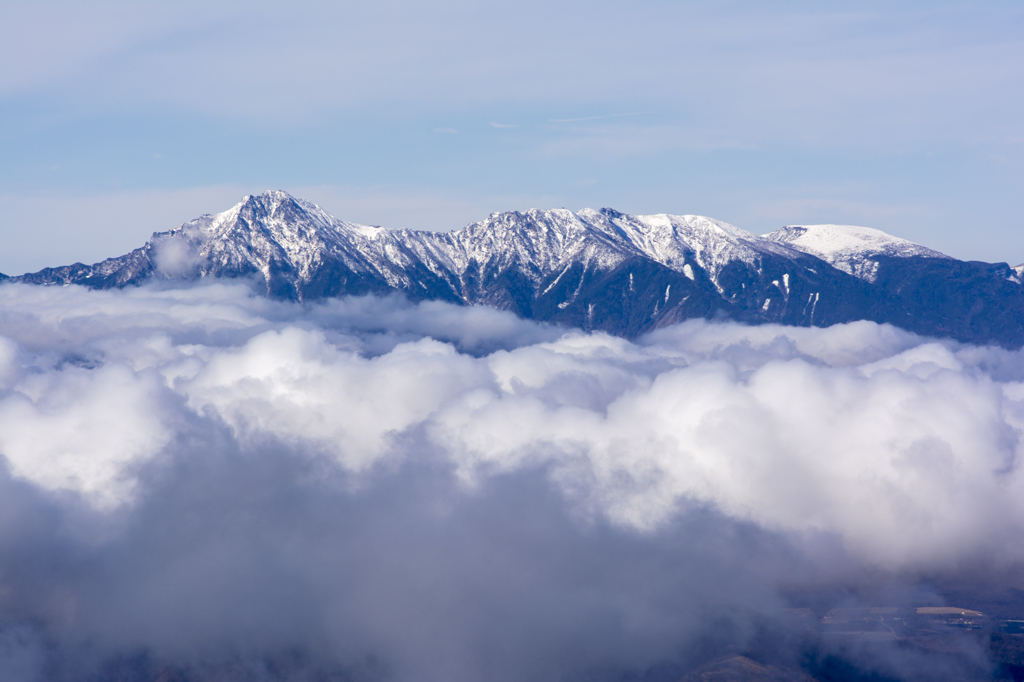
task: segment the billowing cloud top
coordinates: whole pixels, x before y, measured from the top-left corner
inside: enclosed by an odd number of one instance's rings
[[[823,329],[688,322],[634,341],[534,324],[491,309],[367,297],[301,305],[255,297],[243,286],[98,291],[20,285],[0,287],[0,451],[6,466],[0,497],[0,634],[26,632],[4,664],[41,668],[53,641],[125,656],[143,649],[162,661],[233,655],[305,646],[350,671],[435,679],[553,677],[599,666],[642,667],[679,653],[705,613],[773,608],[780,580],[819,582],[866,570],[892,575],[958,575],[979,565],[1008,570],[1024,559],[1014,539],[1024,530],[1024,483],[1017,467],[1024,414],[1024,359],[1018,352],[937,342],[867,321]],[[3,622],[43,623],[42,630],[4,630]]]

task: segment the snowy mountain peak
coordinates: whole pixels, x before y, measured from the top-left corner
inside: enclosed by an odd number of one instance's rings
[[[824,260],[836,268],[867,281],[874,281],[878,270],[877,256],[908,258],[919,257],[949,259],[947,255],[920,245],[873,228],[845,225],[824,224],[820,225],[791,225],[762,236],[767,240],[786,245]]]
[[[357,224],[339,220],[314,203],[294,197],[283,191],[277,190],[247,196],[228,210],[214,215],[205,215],[163,235],[173,236],[179,233],[197,242],[226,241],[242,240],[251,244],[262,240],[271,239],[287,249],[290,245],[296,249],[334,239],[342,235],[356,234],[366,238],[374,238],[382,232],[383,228]]]

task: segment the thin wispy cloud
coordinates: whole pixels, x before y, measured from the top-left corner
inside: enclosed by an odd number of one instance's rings
[[[633,122],[622,124],[602,124],[581,127],[579,131],[548,140],[537,147],[537,153],[551,158],[596,156],[610,158],[669,153],[682,150],[704,153],[719,150],[741,150],[754,148],[752,142],[731,137],[726,130],[661,124],[655,125],[643,125]]]
[[[491,127],[500,129],[509,128],[515,128],[520,127],[520,124],[502,123],[495,122],[491,122],[490,125]]]
[[[597,120],[626,117],[631,117],[649,114],[650,112],[638,112],[634,113],[628,113],[592,116],[584,117],[556,119],[550,119],[550,122],[556,123],[577,122]]]
[[[586,10],[545,3],[489,4],[469,12],[461,1],[408,5],[399,17],[380,4],[304,2],[284,8],[268,3],[87,3],[54,13],[47,4],[11,0],[0,23],[0,61],[19,67],[0,71],[3,123],[13,142],[0,153],[0,185],[68,197],[82,194],[228,184],[255,177],[275,188],[317,182],[338,185],[407,183],[409,177],[426,178],[416,189],[502,187],[510,193],[542,195],[566,186],[570,205],[617,204],[645,212],[710,213],[706,198],[724,184],[747,195],[800,188],[810,180],[873,183],[881,192],[913,197],[941,218],[921,224],[936,242],[960,236],[965,219],[981,231],[965,242],[969,258],[1024,261],[1014,221],[1023,209],[1017,167],[1024,75],[1023,17],[1012,3],[987,3],[984,8],[928,3],[893,3],[869,12],[829,4],[806,11],[795,5],[655,3],[639,13],[617,3],[597,3]],[[656,112],[659,126],[715,133],[706,143],[587,140],[584,154],[549,155],[544,179],[535,172],[536,157],[579,129],[647,120],[640,112]],[[419,146],[423,121],[442,121],[465,134],[478,121],[521,126],[515,135],[524,153],[510,156],[500,144]],[[604,195],[569,186],[563,179],[580,177],[580,164],[602,167]],[[174,149],[175,164],[159,164],[138,149]],[[750,212],[750,206],[715,205],[717,218]],[[594,50],[594,45],[644,44],[644,50]],[[721,178],[692,168],[744,168]],[[649,163],[618,164],[624,151]],[[369,179],[358,174],[376,162],[382,170]],[[757,232],[770,225],[744,225]]]

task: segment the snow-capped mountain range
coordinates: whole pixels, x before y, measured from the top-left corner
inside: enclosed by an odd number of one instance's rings
[[[154,237],[133,252],[89,266],[77,263],[8,279],[37,284],[79,284],[96,288],[120,287],[155,280],[188,282],[207,277],[247,277],[269,296],[301,300],[343,295],[402,293],[414,300],[439,299],[462,304],[482,304],[510,310],[524,317],[632,336],[691,317],[820,326],[860,319],[888,322],[920,333],[1014,346],[1024,345],[1024,291],[1019,272],[1003,264],[965,262],[870,228],[832,225],[789,226],[760,237],[711,218],[689,215],[627,215],[610,209],[571,211],[565,209],[499,213],[454,232],[391,230],[338,220],[313,203],[274,191],[248,196],[225,212],[201,217]]]

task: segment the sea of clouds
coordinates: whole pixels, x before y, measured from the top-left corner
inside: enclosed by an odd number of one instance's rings
[[[861,322],[820,329],[691,321],[633,340],[532,323],[494,309],[368,297],[299,305],[255,296],[245,285],[220,283],[184,289],[0,286],[0,680],[270,679],[437,680],[673,679],[700,662],[731,651],[765,650],[787,665],[806,664],[808,635],[787,621],[802,595],[822,593],[856,604],[861,589],[899,603],[942,603],[926,586],[936,581],[1006,581],[1024,562],[1024,483],[1019,466],[1024,418],[1024,353],[923,338],[888,326]],[[842,654],[879,674],[941,679],[950,665],[876,650]],[[966,651],[961,658],[984,668],[984,651]]]

